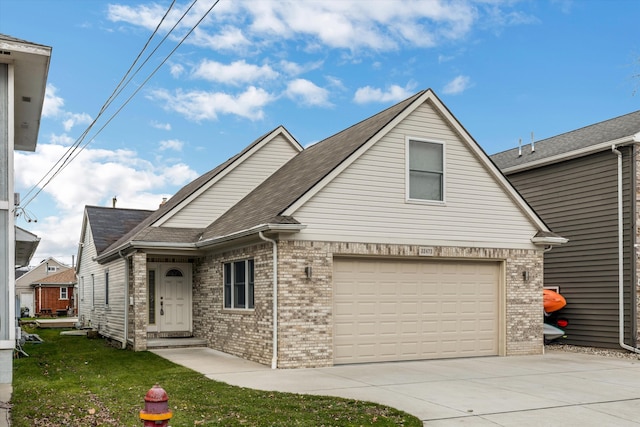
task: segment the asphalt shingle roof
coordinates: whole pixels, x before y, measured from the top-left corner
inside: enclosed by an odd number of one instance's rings
[[[72,268],[55,274],[48,275],[31,283],[34,285],[40,284],[43,285],[51,284],[49,285],[65,285],[74,284],[77,282],[75,269]]]
[[[492,155],[491,159],[501,169],[524,165],[531,162],[568,153],[602,143],[630,136],[640,132],[640,110],[631,113],[542,140],[535,142],[535,152],[531,153],[531,144],[523,145],[522,150],[522,156],[518,156],[518,147]]]
[[[88,219],[93,235],[94,242],[96,249],[98,255],[149,216],[153,211],[146,210],[113,208],[92,206],[87,206],[86,209]]]

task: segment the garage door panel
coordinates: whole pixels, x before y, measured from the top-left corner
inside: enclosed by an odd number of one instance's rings
[[[499,263],[428,261],[366,260],[336,259],[334,273],[334,322],[335,328],[334,363],[347,363],[490,355],[498,355],[498,288],[500,267]]]

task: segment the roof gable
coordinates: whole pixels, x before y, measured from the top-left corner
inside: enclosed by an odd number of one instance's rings
[[[630,142],[636,134],[640,133],[640,110],[628,114],[607,120],[536,142],[524,145],[520,148],[515,148],[494,154],[491,158],[501,170],[507,171],[524,169],[586,154],[611,148],[612,143],[619,143]]]
[[[142,221],[151,215],[152,211],[147,210],[115,208],[88,206],[85,209],[88,227],[92,235],[97,254],[99,254],[135,227]]]
[[[203,235],[203,239],[215,238],[239,230],[247,229],[260,224],[286,221],[286,218],[278,218],[284,210],[301,197],[364,144],[372,138],[385,126],[426,91],[422,91],[405,100],[306,149],[292,159],[206,229]]]
[[[210,226],[203,235],[203,239],[213,239],[268,223],[297,222],[290,216],[301,206],[414,110],[425,102],[430,102],[433,106],[457,133],[504,190],[539,230],[549,231],[544,223],[522,198],[490,160],[485,153],[431,90],[425,90],[308,148],[291,160]]]
[[[298,151],[303,151],[302,147],[282,125],[262,135],[246,147],[239,153],[218,166],[187,184],[157,210],[144,219],[101,252],[109,252],[125,245],[129,242],[136,240],[148,241],[152,240],[172,243],[191,242],[201,235],[203,228],[185,228],[159,227],[175,213],[213,185],[223,176],[243,162],[259,149],[278,136],[282,136]]]
[[[52,266],[57,267],[60,269],[68,269],[72,267],[70,267],[52,257],[48,257],[40,262],[37,266],[31,269],[16,279],[16,285],[30,283],[35,280],[42,278],[48,274],[48,267]]]
[[[191,203],[197,198],[237,168],[260,150],[281,135],[296,153],[304,149],[287,130],[282,125],[275,129],[259,137],[239,153],[222,164],[183,187],[178,193],[170,199],[171,204],[168,210],[164,211],[160,218],[154,220],[152,226],[162,226],[177,213]]]

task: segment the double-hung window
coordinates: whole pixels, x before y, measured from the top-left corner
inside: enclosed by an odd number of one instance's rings
[[[60,300],[67,300],[68,298],[68,288],[66,287],[60,287]]]
[[[408,139],[407,145],[408,191],[408,199],[415,200],[438,202],[444,202],[444,181],[445,177],[444,164],[444,143],[413,139]]]
[[[224,285],[223,289],[224,295],[224,308],[233,309],[254,309],[254,259],[247,260],[237,261],[224,264]]]

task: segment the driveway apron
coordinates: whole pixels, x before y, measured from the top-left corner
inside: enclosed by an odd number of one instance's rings
[[[169,360],[199,372],[211,379],[238,386],[264,390],[334,396],[376,402],[403,410],[416,416],[429,426],[471,425],[476,426],[606,426],[640,426],[640,359],[622,359],[566,352],[548,352],[544,355],[453,359],[350,365],[311,369],[271,369],[267,366],[248,361],[207,348],[158,349],[153,352]]]

